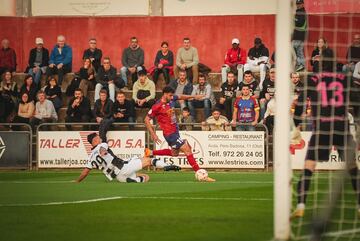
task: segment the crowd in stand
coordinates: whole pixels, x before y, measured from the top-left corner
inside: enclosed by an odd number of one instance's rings
[[[122,65],[118,74],[109,57],[103,57],[102,50],[97,48],[96,38],[89,38],[89,48],[83,52],[83,64],[66,90],[61,88],[65,74],[72,72],[72,48],[67,44],[64,35],[58,35],[56,44],[50,52],[45,48],[43,39],[38,36],[35,40],[35,47],[30,50],[28,65],[25,71],[27,74],[21,87],[12,78],[16,68],[16,55],[7,39],[2,39],[0,53],[0,73],[1,77],[0,92],[0,122],[28,123],[34,128],[41,123],[58,121],[58,110],[63,106],[62,92],[71,97],[67,104],[67,108],[65,122],[98,122],[103,130],[108,130],[113,122],[128,123],[135,122],[135,108],[150,108],[156,101],[156,85],[161,74],[162,74],[166,84],[172,87],[177,95],[204,95],[200,100],[177,101],[176,107],[182,109],[178,121],[184,124],[183,128],[189,131],[192,127],[190,123],[199,122],[204,130],[228,130],[233,129],[247,131],[255,130],[255,126],[260,122],[265,124],[271,132],[274,121],[276,71],[275,66],[275,54],[270,58],[268,49],[259,37],[254,38],[254,46],[247,51],[241,46],[238,38],[232,39],[230,49],[226,52],[223,66],[221,68],[221,77],[222,81],[220,98],[216,99],[211,85],[207,80],[207,76],[199,68],[199,57],[197,49],[191,45],[191,40],[187,37],[183,39],[183,47],[179,48],[175,56],[170,49],[168,42],[162,42],[154,60],[154,65],[146,70],[144,63],[144,52],[136,37],[131,37],[129,46],[124,49],[122,55]],[[303,52],[307,22],[303,0],[296,0],[297,8],[293,38],[295,69],[301,71],[305,69],[305,58]],[[360,34],[355,34],[353,42],[347,53],[347,62],[341,66],[341,71],[352,73],[356,83],[360,81]],[[319,37],[310,59],[311,72],[319,72],[319,61],[323,59],[334,59],[335,53],[328,45],[325,38]],[[295,96],[301,91],[302,83],[298,72],[293,72],[291,78],[294,88]],[[195,111],[199,108],[204,110],[204,119],[199,121]],[[94,91],[94,104],[92,108],[88,92]],[[132,99],[126,99],[125,92],[132,89]],[[47,81],[42,83],[43,75]]]

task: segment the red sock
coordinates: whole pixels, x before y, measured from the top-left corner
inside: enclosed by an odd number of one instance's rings
[[[200,169],[200,168],[197,163],[193,155],[194,154],[191,154],[187,156],[187,159],[192,168],[195,172]]]
[[[172,156],[172,151],[169,149],[162,149],[160,150],[153,150],[153,155],[156,156]]]

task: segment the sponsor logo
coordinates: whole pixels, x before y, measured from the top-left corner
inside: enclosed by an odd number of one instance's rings
[[[6,149],[6,147],[5,143],[1,137],[0,138],[0,159],[1,159]]]

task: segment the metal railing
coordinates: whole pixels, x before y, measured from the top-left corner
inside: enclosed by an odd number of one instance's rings
[[[7,132],[10,131],[18,133],[27,133],[29,136],[29,142],[28,146],[29,146],[28,165],[28,169],[32,170],[32,166],[33,142],[33,134],[32,129],[30,125],[25,123],[0,123],[0,127],[8,128],[8,130],[3,130]],[[15,130],[18,128],[14,129],[13,127],[25,127],[26,130]],[[4,131],[0,130],[0,133]],[[13,167],[8,167],[11,168],[15,168]],[[17,147],[13,147],[11,148],[15,148]],[[20,167],[20,169],[24,169],[22,168]]]

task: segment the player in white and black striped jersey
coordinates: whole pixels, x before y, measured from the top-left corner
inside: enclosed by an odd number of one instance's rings
[[[125,160],[123,160],[114,155],[107,143],[103,143],[101,139],[97,133],[93,133],[87,136],[88,141],[92,146],[92,153],[90,154],[88,162],[76,182],[80,182],[86,178],[92,169],[97,169],[101,170],[106,177],[111,181],[115,179],[121,182],[145,182],[149,181],[149,176],[145,174],[136,173],[144,168],[152,165],[158,168],[162,168],[166,171],[174,170],[177,171],[181,168],[175,165],[166,164],[164,161],[154,158],[142,157],[144,158],[135,157]]]

